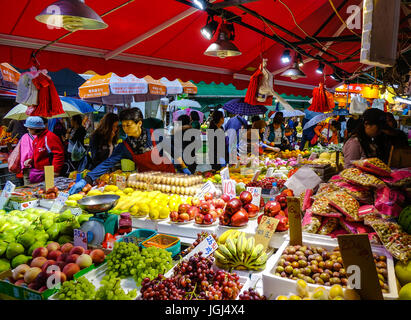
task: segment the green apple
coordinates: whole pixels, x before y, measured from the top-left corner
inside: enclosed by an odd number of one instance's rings
[[[411,261],[408,261],[408,263],[398,262],[395,266],[395,270],[396,276],[398,279],[401,285],[403,286],[406,284],[411,282]]]
[[[402,287],[399,293],[399,300],[411,300],[411,283],[407,283],[406,285]]]

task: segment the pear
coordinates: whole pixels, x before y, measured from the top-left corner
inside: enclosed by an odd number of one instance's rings
[[[2,240],[0,240],[0,257],[4,255],[6,251],[8,244],[8,243]]]
[[[13,269],[22,264],[27,264],[28,261],[32,259],[32,257],[31,256],[27,256],[23,254],[20,254],[13,258],[11,262],[11,266]]]
[[[6,252],[6,256],[9,260],[20,254],[23,254],[25,250],[24,251],[24,247],[21,244],[14,242],[8,245]]]
[[[35,232],[30,230],[25,232],[19,237],[19,243],[23,245],[24,247],[24,248],[28,249],[36,240],[35,236]]]
[[[0,259],[0,273],[1,273],[10,269],[11,267],[9,261],[5,259]]]

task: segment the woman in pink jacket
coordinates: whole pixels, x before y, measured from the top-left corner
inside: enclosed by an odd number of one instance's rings
[[[36,136],[29,133],[25,133],[20,140],[20,163],[23,173],[24,186],[30,184],[29,177],[29,171],[31,159],[33,158],[33,141]]]

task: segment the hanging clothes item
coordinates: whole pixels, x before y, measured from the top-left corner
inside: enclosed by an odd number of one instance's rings
[[[351,100],[349,112],[351,114],[361,115],[365,112],[364,111],[368,109],[368,106],[365,99],[356,94],[352,94],[351,96]]]
[[[320,82],[319,87],[313,89],[313,95],[312,102],[309,108],[308,109],[309,111],[318,112],[327,112],[331,110],[335,107],[334,99],[333,95],[325,90],[324,85],[325,84],[321,83]]]
[[[385,111],[385,106],[384,108],[385,103],[385,99],[374,99],[372,106],[372,108],[381,109],[379,110]]]
[[[252,76],[251,75],[250,81],[244,101],[245,102],[251,105],[272,105],[273,96],[268,94],[274,91],[272,88],[273,84],[272,75],[268,70],[264,68],[264,58],[263,62]],[[271,83],[271,90],[270,87],[270,81]],[[265,71],[262,70],[265,69]]]
[[[23,104],[27,106],[36,105],[38,104],[38,91],[36,87],[32,81],[34,77],[32,73],[28,72],[21,74],[18,84],[16,98],[16,102],[19,103]]]
[[[58,95],[57,91],[51,78],[44,74],[44,72],[42,72],[32,81],[38,90],[38,104],[30,115],[33,116],[52,117],[64,113],[61,101]]]

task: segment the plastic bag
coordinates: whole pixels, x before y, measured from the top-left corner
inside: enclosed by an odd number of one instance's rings
[[[331,217],[340,217],[343,215],[330,206],[330,202],[327,198],[323,197],[322,197],[315,200],[311,208],[312,213],[316,215]]]
[[[20,140],[14,149],[10,154],[8,158],[8,168],[10,172],[18,174],[19,173],[20,173],[22,168],[21,167],[20,161],[21,157],[20,152]]]
[[[375,207],[380,213],[381,215],[386,216],[395,217],[397,218],[402,210],[401,204],[404,202],[405,198],[404,194],[400,191],[388,188],[389,187],[385,187],[377,190],[376,194]]]
[[[343,170],[340,174],[340,176],[346,181],[353,184],[362,186],[367,187],[373,187],[377,188],[386,186],[385,185],[385,183],[381,180],[374,176],[370,174],[365,173],[360,170],[356,168],[351,168]]]
[[[358,211],[358,214],[361,219],[363,219],[368,216],[372,216],[379,215],[379,211],[373,206],[375,205],[363,205],[362,207],[361,205]]]
[[[389,177],[383,177],[382,180],[389,185],[395,187],[404,187],[410,185],[411,185],[411,168],[402,168],[404,169],[394,170],[392,171]]]
[[[83,158],[86,153],[86,150],[82,144],[77,141],[74,145],[71,152],[71,160],[74,161],[79,161]]]
[[[349,221],[343,218],[340,218],[339,222],[340,224],[348,233],[353,234],[368,233],[372,233],[373,230],[369,227],[361,223]]]
[[[347,193],[353,197],[358,201],[363,202],[370,204],[374,202],[372,193],[366,188],[361,186],[355,185],[353,185],[347,182],[343,181],[337,181],[332,183],[342,190]]]
[[[329,217],[325,217],[327,218],[324,218],[323,222],[319,230],[318,229],[318,234],[325,235],[327,235],[333,232],[337,227],[339,223],[339,218]]]
[[[379,176],[384,177],[390,176],[391,172],[391,169],[384,163],[379,159],[377,158],[367,158],[369,159],[364,159],[351,162],[356,166],[356,167],[362,170]]]
[[[333,184],[329,183],[323,183],[322,185],[321,183],[316,193],[313,197],[314,199],[318,199],[332,192],[338,191],[339,189],[338,187]]]
[[[321,225],[321,221],[322,219],[323,218],[314,216],[311,210],[309,208],[306,212],[302,221],[302,231],[304,232],[313,233],[317,233],[317,232]]]
[[[357,200],[345,192],[343,191],[338,191],[332,193],[328,195],[329,203],[332,207],[336,208],[337,210],[345,215],[349,221],[360,221],[361,219],[358,214],[359,204]]]

